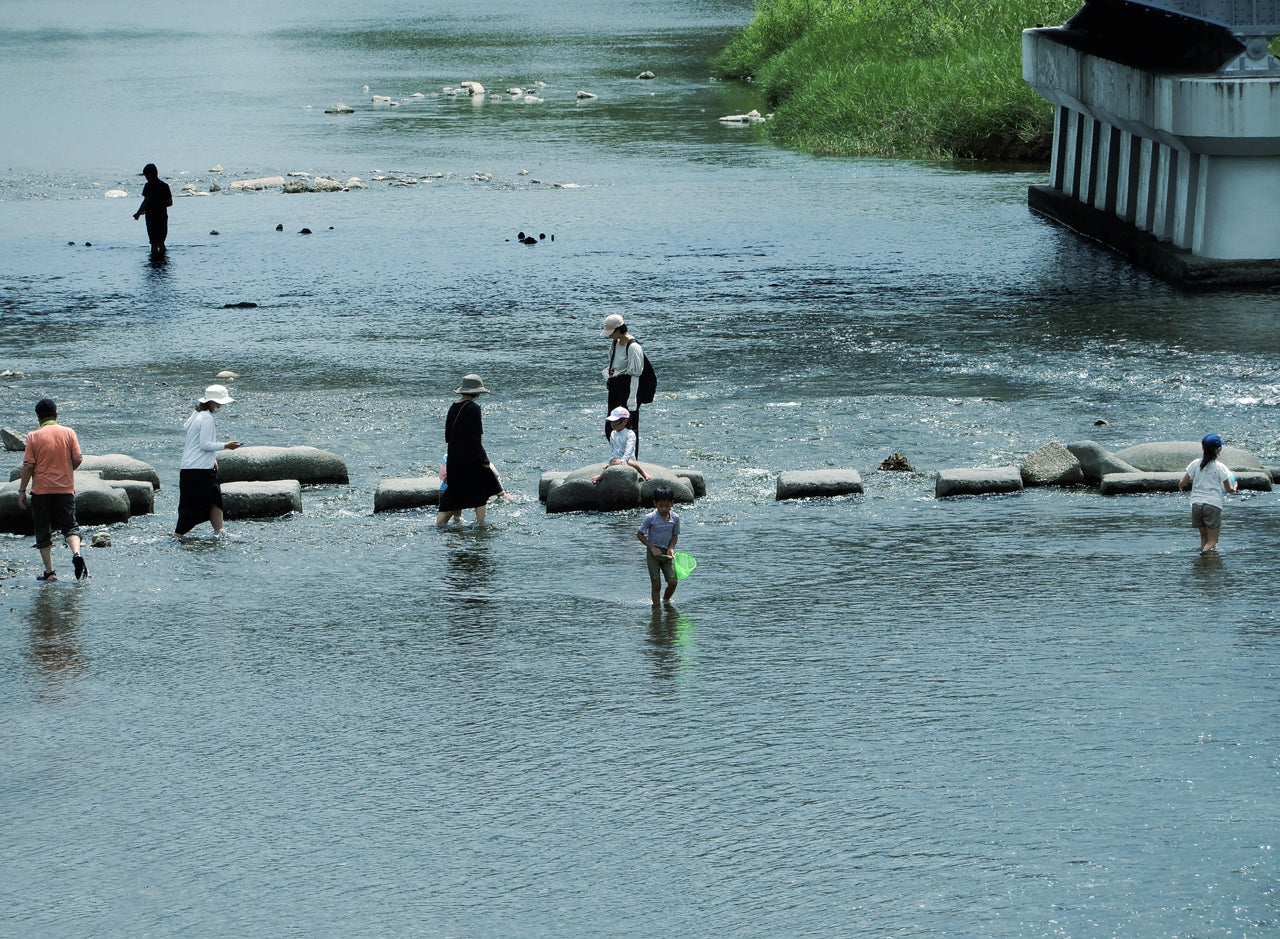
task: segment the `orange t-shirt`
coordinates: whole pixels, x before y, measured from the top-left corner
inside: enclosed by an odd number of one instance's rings
[[[27,434],[24,455],[24,463],[33,465],[31,492],[33,495],[56,494],[74,494],[74,464],[81,460],[81,452],[75,432],[69,428],[55,423],[49,423]]]

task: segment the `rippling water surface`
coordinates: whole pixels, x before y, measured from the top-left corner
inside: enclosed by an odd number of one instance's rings
[[[751,17],[750,2],[670,2],[586,11],[564,2],[412,12],[387,4],[102,5],[0,4],[0,371],[1,422],[27,430],[35,399],[52,394],[88,452],[133,454],[161,471],[156,513],[112,530],[113,547],[89,552],[90,581],[37,588],[31,539],[0,536],[0,934],[16,936],[1261,936],[1277,927],[1277,506],[1271,493],[1229,499],[1220,556],[1200,559],[1183,499],[1035,490],[1012,497],[935,501],[931,471],[1014,463],[1049,440],[1096,439],[1110,447],[1217,432],[1270,463],[1280,462],[1277,296],[1269,292],[1182,295],[1027,212],[1024,192],[1044,171],[806,158],[716,119],[764,103],[710,78],[705,60]],[[708,497],[684,509],[682,542],[700,561],[671,608],[652,612],[632,514],[546,516],[536,496],[539,474],[603,460],[600,319],[622,312],[660,369],[660,399],[643,412],[646,457],[706,473]],[[351,486],[306,489],[302,516],[229,525],[230,538],[170,544],[183,422],[195,394],[222,368],[240,373],[219,430],[246,443],[320,445],[348,461]],[[485,376],[485,441],[514,500],[491,509],[489,527],[439,533],[430,513],[371,514],[378,481],[433,471],[452,387],[469,370]],[[148,263],[136,171],[153,160],[173,186],[223,191],[174,201],[167,265]],[[772,499],[779,470],[856,467],[867,482],[864,497],[779,504]],[[320,195],[226,192],[230,180],[295,172],[363,178],[370,189]],[[434,95],[464,80],[539,88],[540,104]],[[874,472],[897,449],[920,474]],[[550,236],[533,248],[514,242],[519,230]],[[355,115],[322,114],[341,99]]]

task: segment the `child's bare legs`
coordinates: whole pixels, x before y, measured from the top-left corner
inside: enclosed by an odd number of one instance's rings
[[[646,472],[638,462],[633,460],[628,462],[628,465],[634,468],[639,474],[643,480],[648,481],[652,479],[652,476]]]
[[[1220,531],[1220,528],[1210,528],[1206,526],[1200,526],[1201,550],[1202,553],[1210,552],[1215,550]]]

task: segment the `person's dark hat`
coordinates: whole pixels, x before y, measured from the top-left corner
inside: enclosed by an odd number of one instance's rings
[[[57,407],[55,402],[49,398],[42,398],[35,404],[35,412],[38,417],[52,416],[56,416],[57,412]]]

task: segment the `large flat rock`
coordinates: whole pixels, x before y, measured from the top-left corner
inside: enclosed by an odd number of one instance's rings
[[[1175,493],[1179,492],[1179,484],[1184,474],[1184,469],[1174,472],[1149,472],[1115,473],[1104,476],[1101,482],[1100,491],[1103,495],[1117,495],[1168,492]],[[1264,470],[1256,471],[1240,471],[1235,474],[1238,489],[1246,491],[1271,491],[1273,487],[1270,473]]]
[[[814,497],[830,497],[853,494],[861,494],[865,491],[859,471],[852,469],[822,469],[824,470],[787,471],[780,473],[777,478],[775,499],[779,501],[792,499]]]
[[[1190,462],[1203,458],[1203,448],[1198,441],[1168,441],[1139,444],[1116,452],[1114,456],[1131,465],[1140,472],[1174,472],[1183,473]],[[1224,446],[1219,457],[1220,461],[1234,471],[1263,471],[1263,465],[1253,454],[1235,447]]]
[[[967,469],[946,469],[938,472],[935,483],[935,497],[940,498],[962,495],[975,495],[1021,491],[1024,487],[1020,469],[1013,466]]]
[[[440,496],[440,480],[436,475],[411,478],[385,479],[380,482],[374,497],[374,513],[420,508],[438,505]]]
[[[125,490],[116,488],[93,473],[77,471],[74,476],[77,522],[80,526],[117,524],[128,521],[131,515],[129,496]],[[25,511],[18,508],[17,498],[19,482],[12,481],[0,487],[0,532],[22,535],[32,535],[33,529],[29,508]]]
[[[1137,468],[1118,458],[1100,444],[1091,440],[1083,440],[1067,444],[1066,448],[1079,462],[1085,481],[1092,485],[1099,485],[1104,476],[1110,473],[1138,472]]]
[[[644,469],[654,478],[643,482],[638,473],[630,466],[613,466],[602,470],[603,463],[594,463],[571,472],[558,482],[549,482],[545,510],[549,513],[577,511],[621,511],[651,505],[653,490],[664,486],[671,490],[675,501],[683,503],[693,502],[695,498],[693,486],[689,479],[665,467],[640,461]],[[592,483],[591,476],[603,474],[599,483]]]
[[[155,489],[160,489],[160,480],[157,472],[153,466],[145,462],[123,454],[101,454],[97,455],[84,455],[81,464],[77,469],[78,472],[96,472],[102,480],[143,480],[151,483]],[[21,465],[11,471],[11,480],[19,479],[21,474]]]
[[[219,477],[224,482],[295,480],[304,485],[345,484],[349,482],[348,470],[344,461],[334,453],[309,446],[245,446],[232,451],[220,452],[217,457]]]
[[[228,482],[221,483],[224,516],[228,519],[266,518],[282,516],[302,511],[301,487],[297,479],[283,480]]]
[[[154,514],[155,496],[155,488],[150,481],[143,480],[104,480],[112,487],[125,492],[129,500],[131,516]]]

